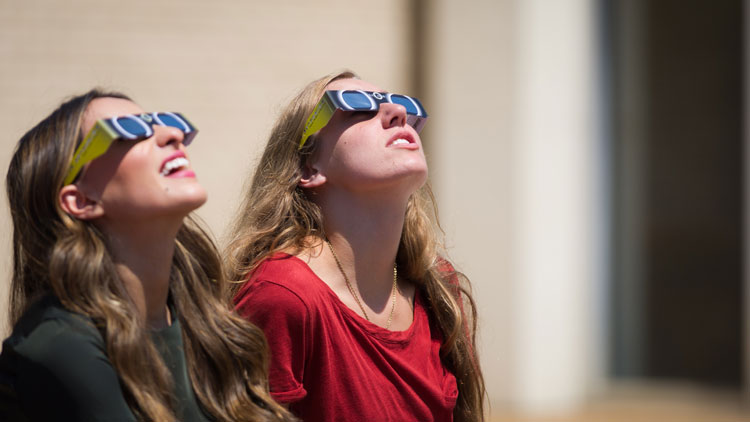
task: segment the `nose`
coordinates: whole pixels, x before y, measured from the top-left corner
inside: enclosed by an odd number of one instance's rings
[[[182,144],[184,140],[184,135],[183,131],[174,127],[168,126],[154,125],[153,127],[155,140],[158,146],[163,147],[169,145],[173,143],[178,144]]]
[[[407,117],[406,108],[402,105],[390,103],[384,103],[380,105],[378,113],[384,128],[387,128],[406,125]]]

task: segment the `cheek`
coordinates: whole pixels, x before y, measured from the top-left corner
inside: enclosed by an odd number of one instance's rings
[[[152,160],[148,152],[143,148],[134,147],[129,150],[122,158],[116,166],[114,177],[121,180],[136,180],[147,176],[156,171],[157,170],[153,170]]]
[[[119,193],[130,194],[147,189],[153,182],[148,183],[149,178],[153,178],[156,174],[150,155],[144,148],[140,148],[136,145],[123,153],[119,158],[115,157],[103,163],[102,173],[108,171],[112,173],[107,182],[105,189],[111,193]]]
[[[84,170],[81,180],[81,184],[85,186],[90,193],[96,193],[103,194],[108,187],[114,182],[122,178],[123,174],[128,172],[124,169],[128,167],[128,162],[126,159],[130,149],[112,146],[106,153],[88,164]]]
[[[333,152],[331,158],[331,169],[340,169],[349,172],[360,172],[367,171],[376,160],[376,155],[354,142],[349,143],[345,142],[341,142]]]
[[[346,131],[338,140],[333,148],[332,154],[332,158],[343,163],[356,166],[360,166],[377,159],[383,153],[382,148],[379,148],[379,140],[376,134],[372,134],[361,128],[355,126]]]

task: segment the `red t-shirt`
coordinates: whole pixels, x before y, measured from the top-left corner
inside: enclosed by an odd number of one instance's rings
[[[291,403],[291,410],[305,422],[332,421],[378,422],[451,421],[458,394],[456,379],[442,364],[439,354],[442,337],[438,328],[430,322],[420,294],[416,293],[413,323],[407,330],[399,332],[387,330],[369,322],[344,305],[335,294],[301,259],[285,254],[278,254],[262,262],[234,299],[240,313],[264,330],[271,350],[270,385],[273,398],[282,403]]]

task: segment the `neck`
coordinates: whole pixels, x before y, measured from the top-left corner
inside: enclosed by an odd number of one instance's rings
[[[167,303],[169,291],[169,283],[176,236],[182,222],[178,224],[160,221],[151,221],[134,224],[107,224],[102,228],[108,237],[108,245],[113,256],[118,274],[135,304],[140,315],[148,327],[155,329],[162,328],[170,324]]]
[[[335,195],[327,194],[320,197],[326,234],[352,282],[357,284],[359,290],[363,296],[373,295],[378,296],[391,291],[393,278],[393,270],[402,232],[408,198],[399,200],[392,197],[366,198],[349,195]]]

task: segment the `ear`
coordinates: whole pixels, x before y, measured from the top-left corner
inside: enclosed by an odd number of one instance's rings
[[[63,187],[59,194],[59,202],[62,209],[71,216],[80,220],[90,220],[98,218],[104,215],[104,210],[98,201],[91,198],[86,194],[75,184],[71,184]]]
[[[326,176],[319,171],[314,165],[306,164],[302,170],[302,176],[297,186],[304,188],[313,188],[321,186],[326,183]]]

